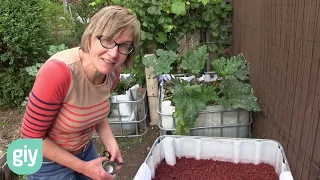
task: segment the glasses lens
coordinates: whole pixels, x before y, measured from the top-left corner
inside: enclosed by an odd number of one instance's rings
[[[101,39],[101,44],[106,48],[112,48],[117,44],[110,38],[104,38],[106,39]]]
[[[117,44],[119,49],[118,50],[121,54],[125,54],[126,55],[132,52],[134,48],[129,44],[118,44],[111,38],[100,38],[101,45],[105,48],[110,49],[114,48]]]
[[[119,52],[123,54],[129,54],[133,49],[134,48],[130,45],[126,44],[120,44],[119,47]]]

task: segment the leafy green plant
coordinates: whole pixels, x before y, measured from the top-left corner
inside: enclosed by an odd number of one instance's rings
[[[53,33],[54,38],[57,39],[58,33],[62,33],[64,31],[69,31],[72,27],[73,26],[71,22],[72,22],[72,17],[69,13],[65,12],[64,8],[63,3],[62,1],[53,1],[43,0],[39,0],[39,2],[43,8],[44,13],[44,17],[46,20],[48,24],[48,27],[47,27],[50,31],[50,33]]]
[[[199,76],[200,73],[204,68],[205,63],[208,57],[207,48],[207,46],[201,46],[201,47],[195,50],[191,50],[186,53],[183,57],[182,59],[181,68],[184,69],[188,72],[197,76]]]
[[[142,61],[145,66],[148,67],[152,67],[154,75],[157,76],[164,74],[172,73],[173,68],[172,65],[177,62],[181,62],[181,67],[180,67],[184,72],[194,74],[192,73],[199,75],[200,71],[204,67],[205,61],[208,55],[207,49],[206,45],[203,45],[195,49],[191,50],[190,50],[184,55],[179,57],[179,55],[175,52],[170,50],[158,49],[156,51],[156,55],[152,54],[148,56],[144,56]]]
[[[138,55],[140,58],[146,54],[151,53],[155,53],[156,49],[170,50],[178,54],[182,53],[183,47],[181,41],[186,35],[193,35],[195,32],[200,31],[201,36],[199,44],[206,45],[208,53],[213,53],[218,55],[219,57],[226,56],[226,48],[231,47],[231,28],[232,4],[223,0],[169,0],[165,1],[145,0],[140,1],[122,0],[84,0],[80,6],[87,8],[82,11],[76,10],[73,11],[79,11],[80,17],[90,18],[91,13],[107,5],[119,5],[127,7],[129,10],[137,16],[141,23],[141,47],[139,50]],[[173,67],[168,71],[176,72],[178,71],[177,67],[181,65],[178,61],[167,67]],[[144,74],[144,68],[133,69],[132,73],[141,75]],[[186,63],[181,66],[191,66],[192,64]],[[201,72],[201,66],[197,67],[200,74]],[[139,77],[139,81],[144,78],[137,76],[135,77]],[[88,13],[80,13],[84,11]],[[188,71],[186,67],[184,71]]]
[[[48,24],[47,30],[50,32],[51,36],[53,36],[53,40],[48,44],[60,45],[58,44],[65,44],[70,47],[71,46],[75,46],[79,44],[80,40],[80,36],[76,35],[76,32],[82,30],[77,24],[75,19],[72,15],[72,14],[66,11],[63,5],[63,1],[56,0],[52,1],[44,0],[39,0],[44,10],[44,16],[43,16],[46,20]]]
[[[142,87],[145,87],[146,82],[145,73],[144,68],[145,70],[145,68],[142,62],[142,56],[140,55],[136,55],[134,60],[133,67],[129,68],[131,69],[127,69],[123,68],[122,71],[122,73],[130,74],[134,77],[132,77],[132,81],[136,83],[134,84],[138,84]]]
[[[219,103],[228,109],[239,108],[255,111],[260,111],[260,107],[257,103],[257,98],[253,95],[254,91],[250,84],[241,82],[249,79],[250,67],[242,53],[237,56],[234,56],[229,59],[221,58],[216,60],[211,63],[218,76],[224,79],[221,83],[220,86],[221,93],[224,95],[219,99]]]
[[[68,48],[65,44],[61,44],[57,46],[53,45],[50,45],[48,52],[47,50],[48,55],[52,56],[53,55],[60,51],[68,49]]]
[[[140,1],[122,0],[95,0],[89,5],[98,7],[102,5],[115,4],[121,5],[126,7],[134,13],[142,23],[141,29],[142,51],[145,53],[154,53],[155,49],[161,49],[172,50],[178,53],[181,40],[186,34],[190,35],[197,31],[201,31],[201,36],[200,43],[207,45],[208,51],[216,54],[220,57],[225,55],[225,49],[231,46],[231,28],[232,4],[223,0],[169,0],[165,1],[145,0]]]
[[[175,106],[175,110],[174,117],[178,119],[176,127],[176,134],[182,134],[189,133],[199,115],[200,111],[204,110],[207,105],[213,104],[217,104],[221,105],[228,110],[240,108],[250,111],[260,111],[260,107],[254,94],[252,86],[248,83],[250,71],[250,66],[241,53],[228,59],[223,57],[212,62],[212,66],[219,77],[219,80],[211,82],[207,82],[199,81],[200,71],[204,66],[205,60],[208,56],[207,47],[204,45],[188,52],[183,56],[179,58],[174,52],[167,51],[158,49],[155,55],[144,57],[143,62],[147,67],[152,67],[156,76],[168,73],[172,70],[171,66],[174,62],[181,61],[181,69],[189,75],[194,75],[196,78],[190,82],[177,78],[172,79],[170,83],[173,87],[171,100]]]
[[[27,0],[29,1],[21,0],[12,1],[10,0],[0,0],[0,60],[1,58],[0,68],[2,67],[6,68],[13,65],[18,68],[22,68],[33,64],[41,61],[47,57],[46,52],[47,44],[52,38],[49,31],[47,30],[48,24],[44,16],[44,8],[38,0]]]
[[[27,74],[27,73],[24,69],[20,68],[21,69],[11,67],[11,68],[2,69],[4,70],[0,73],[0,107],[3,108],[12,108],[19,107],[22,102],[23,102],[30,91],[32,87],[34,79],[35,78],[31,76]]]
[[[207,45],[209,52],[213,52],[220,55],[223,51],[216,47],[226,47],[231,45],[231,23],[232,5],[222,0],[210,0],[206,1],[192,0],[182,0],[160,1],[156,2],[151,0],[145,0],[141,2],[134,1],[130,4],[127,5],[138,17],[142,22],[142,37],[143,45],[148,47],[152,44],[156,43],[156,47],[169,50],[177,51],[181,40],[185,34],[192,34],[196,31],[199,30],[205,34],[209,32],[207,37],[202,36],[199,42]]]
[[[214,86],[207,85],[203,84],[195,84],[191,85],[191,84],[185,81],[178,81],[174,86],[173,97],[172,101],[174,102],[176,108],[175,110],[174,117],[178,119],[176,127],[177,134],[182,134],[190,132],[190,128],[194,126],[195,121],[199,115],[199,112],[204,109],[210,101],[215,101],[218,99],[218,95]]]
[[[178,56],[175,52],[170,50],[168,51],[166,51],[162,49],[158,49],[156,52],[157,56],[152,56],[154,55],[144,57],[143,60],[143,64],[147,66],[148,67],[152,66],[153,68],[153,72],[157,75],[166,74],[170,73],[172,69],[173,69],[171,65],[177,60]]]
[[[132,77],[131,78],[125,79],[120,79],[118,83],[113,92],[113,95],[118,95],[123,94],[130,88],[134,85],[135,85],[135,83]]]
[[[35,77],[36,77],[37,73],[38,73],[40,68],[42,67],[43,63],[36,63],[35,65],[31,66],[25,68],[25,70],[28,74],[29,75]]]
[[[212,62],[212,66],[220,78],[221,77],[228,79],[234,79],[247,80],[249,79],[250,69],[249,64],[247,63],[243,54],[238,54],[240,55],[232,57],[229,59],[227,59],[223,57]]]

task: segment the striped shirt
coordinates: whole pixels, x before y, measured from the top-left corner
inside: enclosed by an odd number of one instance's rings
[[[28,102],[22,123],[21,132],[22,138],[43,138],[48,137],[65,149],[71,152],[79,150],[91,139],[95,129],[95,125],[107,117],[110,109],[110,105],[109,101],[111,89],[116,85],[119,79],[120,72],[120,68],[115,72],[107,76],[105,82],[100,85],[94,85],[87,79],[82,66],[78,52],[79,48],[74,48],[62,51],[54,55],[44,63],[38,73],[33,87],[30,93]]]

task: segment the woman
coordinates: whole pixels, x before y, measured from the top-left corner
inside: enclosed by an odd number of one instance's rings
[[[47,60],[39,71],[32,90],[30,94],[28,103],[22,123],[21,134],[22,138],[43,138],[43,154],[44,158],[42,166],[39,171],[34,174],[28,176],[28,179],[52,179],[56,180],[63,179],[114,179],[116,175],[111,175],[104,171],[101,163],[108,159],[105,157],[99,157],[91,139],[95,130],[98,133],[104,145],[111,156],[111,161],[116,160],[122,164],[123,159],[116,141],[111,131],[107,117],[110,109],[110,101],[109,103],[110,92],[118,82],[121,66],[128,67],[132,65],[134,57],[133,51],[137,48],[140,37],[140,23],[134,15],[124,8],[116,6],[109,6],[102,9],[92,17],[89,24],[82,37],[80,47],[70,49],[57,53]]]

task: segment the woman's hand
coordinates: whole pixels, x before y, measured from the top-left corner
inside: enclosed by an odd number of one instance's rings
[[[103,162],[109,160],[105,157],[99,157],[99,158],[86,162],[86,167],[84,172],[82,173],[85,175],[93,179],[94,180],[114,180],[116,176],[117,175],[112,175],[108,173],[103,169],[102,164]]]
[[[109,121],[106,117],[106,119],[97,124],[95,128],[101,139],[106,149],[109,153],[111,156],[109,161],[113,161],[117,160],[118,162],[118,164],[123,164],[123,158],[120,151],[118,144],[113,134],[109,124]],[[119,173],[121,166],[118,166],[117,169],[117,174]]]
[[[116,170],[117,174],[118,174],[122,166],[121,166],[124,162],[123,158],[120,151],[118,144],[117,144],[112,147],[107,147],[107,149],[111,156],[110,159],[110,161],[114,161],[116,160],[119,162],[117,163],[121,165],[117,166],[117,172]]]

